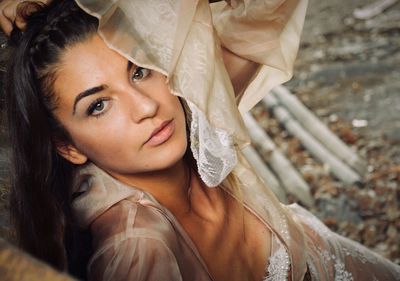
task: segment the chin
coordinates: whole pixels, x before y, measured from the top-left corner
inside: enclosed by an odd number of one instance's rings
[[[188,148],[189,150],[188,143],[186,133],[185,131],[180,131],[168,142],[161,146],[159,150],[152,155],[150,160],[152,161],[152,166],[156,165],[160,169],[166,169],[173,166],[183,159],[183,158]]]
[[[186,141],[182,146],[175,145],[171,148],[167,149],[161,153],[157,154],[152,160],[153,164],[153,167],[155,163],[157,166],[157,170],[167,169],[168,168],[172,167],[182,160],[188,148]]]

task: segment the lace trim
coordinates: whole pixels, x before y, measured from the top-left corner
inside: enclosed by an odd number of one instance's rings
[[[334,276],[334,281],[353,281],[354,279],[351,272],[347,271],[345,265],[344,261],[339,257],[333,253],[327,250],[322,248],[315,245],[311,245],[319,255],[320,260],[315,260],[316,263],[321,263],[325,265],[324,267],[327,271],[333,264]],[[301,208],[296,213],[297,216],[301,218],[303,222],[311,228],[315,233],[328,240],[331,239],[335,239],[335,234],[324,224],[316,217],[307,211]],[[351,251],[344,247],[341,248],[346,256],[357,256],[363,263],[367,260],[362,259],[363,257],[362,253],[357,249],[355,253]],[[308,261],[307,263],[309,267],[311,275],[318,276],[314,265],[312,261]]]
[[[329,268],[329,265],[332,261],[334,264],[334,281],[352,281],[354,280],[352,274],[345,269],[345,265],[343,261],[340,258],[326,250],[316,247],[317,252],[319,252],[319,253],[322,258],[323,263],[326,265],[326,268]]]
[[[228,175],[236,165],[237,161],[236,151],[233,144],[232,137],[224,130],[212,127],[207,120],[206,116],[191,102],[187,101],[187,103],[192,113],[191,130],[190,129],[191,148],[194,158],[196,159],[200,176],[206,185],[210,187],[214,187],[221,183]]]
[[[334,266],[335,270],[335,281],[352,281],[353,279],[353,278],[352,274],[345,269],[345,267],[344,263],[339,260],[341,259],[335,258],[335,262]]]
[[[288,280],[288,277],[290,265],[290,261],[289,256],[286,250],[280,242],[278,240],[279,249],[269,258],[270,262],[267,271],[268,271],[268,275],[262,280],[265,281],[279,281]]]

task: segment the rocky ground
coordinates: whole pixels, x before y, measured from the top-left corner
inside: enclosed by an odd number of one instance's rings
[[[363,157],[368,165],[368,172],[360,185],[345,185],[332,177],[325,166],[315,160],[305,151],[297,140],[287,134],[273,117],[260,104],[252,111],[257,118],[263,118],[262,124],[275,142],[300,171],[311,186],[313,194],[316,199],[316,206],[312,211],[334,230],[362,243],[400,265],[400,117],[400,2],[370,20],[358,20],[353,17],[353,10],[374,1],[368,0],[349,1],[345,0],[310,0],[301,46],[295,69],[295,75],[292,81],[286,84],[306,105],[340,137]],[[8,237],[7,196],[7,146],[0,132],[0,237]]]
[[[327,167],[316,161],[303,149],[298,140],[288,135],[264,107],[259,105],[252,111],[275,142],[303,175],[310,185],[317,204],[312,211],[324,221],[331,229],[360,242],[400,265],[400,78],[400,2],[370,20],[358,20],[353,15],[354,10],[374,1],[351,1],[341,0],[331,1],[310,0],[303,36],[293,79],[285,85],[343,140],[363,157],[368,165],[368,171],[362,183],[357,185],[346,185],[330,176]]]

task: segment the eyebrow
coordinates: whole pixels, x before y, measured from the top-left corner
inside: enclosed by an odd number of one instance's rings
[[[97,93],[106,89],[108,87],[105,85],[99,85],[101,86],[94,87],[86,90],[82,92],[75,98],[73,108],[73,114],[75,114],[76,108],[77,103],[82,99],[86,97]]]

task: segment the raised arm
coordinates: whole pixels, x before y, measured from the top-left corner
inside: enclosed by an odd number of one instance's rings
[[[229,58],[225,62],[234,87],[237,101],[241,112],[246,112],[268,93],[270,89],[289,80],[292,76],[293,66],[299,45],[301,31],[303,24],[308,0],[239,0],[231,1],[227,0],[223,2],[211,4],[214,26],[222,46],[235,54],[238,58]],[[253,82],[249,85],[246,81]]]
[[[260,65],[257,63],[241,57],[233,53],[226,48],[222,47],[223,58],[225,66],[230,77],[234,90],[236,97],[240,96],[254,76],[259,68]]]

